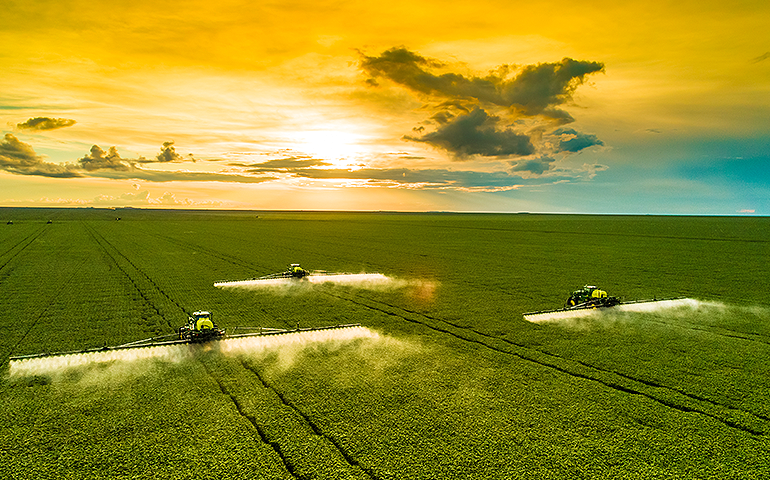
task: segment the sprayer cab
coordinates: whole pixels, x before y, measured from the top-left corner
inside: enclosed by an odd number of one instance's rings
[[[617,297],[608,296],[607,292],[599,289],[595,286],[587,285],[582,288],[573,292],[567,300],[566,304],[567,308],[573,309],[578,308],[588,308],[609,307],[617,305],[621,302]]]
[[[301,279],[311,274],[309,270],[304,269],[298,264],[290,264],[287,271],[288,276]]]
[[[224,337],[225,333],[225,329],[219,329],[213,321],[213,313],[206,311],[195,311],[188,318],[187,324],[179,328],[179,339],[195,342],[201,342]]]

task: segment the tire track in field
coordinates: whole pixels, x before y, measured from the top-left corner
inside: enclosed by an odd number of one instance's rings
[[[237,390],[249,387],[224,380],[225,375],[217,371],[203,359],[197,358],[198,362],[202,364],[207,373],[218,386],[222,394],[229,398],[233,404],[237,413],[247,421],[256,430],[261,442],[270,447],[280,459],[286,469],[295,479],[308,480],[325,477],[311,473],[303,474],[302,470],[314,470],[313,464],[303,459],[302,451],[291,450],[291,441],[281,437],[281,432],[276,430],[275,426],[263,425],[255,415],[249,412],[255,411],[253,405],[249,405],[249,396]],[[367,478],[373,480],[380,480],[375,474],[361,465],[340,446],[339,442],[323,432],[309,417],[289,401],[273,386],[266,382],[256,369],[241,360],[238,364],[258,381],[259,386],[272,394],[274,405],[278,406],[277,410],[287,409],[279,413],[287,424],[294,424],[294,430],[301,435],[303,430],[326,441],[327,454],[341,461],[340,469],[351,470],[344,478]],[[295,415],[288,415],[284,412],[291,412]],[[326,457],[332,463],[334,458]],[[253,392],[253,388],[248,391]],[[353,476],[357,472],[361,473]]]
[[[327,434],[306,414],[298,407],[287,399],[276,387],[268,383],[256,369],[242,362],[243,367],[254,375],[264,387],[272,391],[282,404],[295,412],[313,432],[316,435],[325,439],[334,446],[345,461],[364,472],[370,478],[374,480],[380,479],[369,469],[360,464],[354,457],[345,450],[338,440]],[[151,235],[187,249],[201,252],[229,263],[255,270],[253,265],[243,261],[236,257],[228,254],[223,254],[215,250],[156,233],[151,233]],[[276,442],[268,442],[266,436],[253,417],[245,415],[236,397],[227,391],[219,380],[213,374],[207,367],[208,372],[217,382],[224,393],[230,397],[241,415],[248,419],[258,431],[264,443],[269,443],[282,459],[291,473],[296,476],[293,469]]]
[[[770,345],[770,341],[766,340],[766,336],[762,334],[758,334],[748,333],[737,330],[728,329],[723,327],[706,328],[700,327],[687,323],[686,325],[672,323],[658,320],[646,319],[647,322],[663,325],[667,327],[706,333],[727,338],[736,339],[768,345]],[[726,333],[714,330],[715,328],[732,333]]]
[[[242,361],[243,367],[253,373],[263,386],[273,391],[280,400],[282,404],[297,413],[312,430],[315,434],[325,439],[331,443],[345,460],[348,464],[359,469],[363,472],[370,478],[374,480],[380,480],[372,470],[362,465],[349,453],[345,449],[335,438],[323,432],[321,428],[307,415],[300,410],[297,406],[290,401],[272,385],[268,383],[260,373],[256,369]]]
[[[136,276],[145,280],[148,284],[149,290],[153,293],[159,294],[182,311],[187,316],[191,315],[191,311],[189,311],[167,293],[149,276],[135,264],[124,254],[101,234],[96,231],[93,227],[86,225],[87,230],[103,250],[112,260],[117,267],[133,285],[137,291],[147,304],[153,308],[159,316],[165,320],[167,324],[172,330],[176,331],[170,320],[162,313],[158,307],[151,299],[143,286],[142,288],[128,270],[136,272]],[[122,258],[122,263],[117,260]]]
[[[536,229],[512,229],[489,227],[467,226],[458,225],[450,227],[457,229],[506,232],[515,233],[531,233],[540,235],[544,234],[549,235],[570,235],[610,237],[640,238],[647,239],[679,240],[688,241],[721,242],[725,243],[729,242],[750,243],[770,243],[770,240],[764,239],[739,238],[725,237],[705,237],[683,236],[652,234],[597,231],[593,232],[577,231],[567,231]]]
[[[246,268],[251,271],[256,272],[261,270],[267,274],[274,272],[274,267],[243,260],[237,256],[221,252],[212,248],[203,246],[199,244],[172,237],[165,235],[152,232],[146,232],[147,234],[164,240],[195,252],[200,252],[219,259],[225,262],[238,266]],[[218,281],[229,281],[229,279],[221,279]],[[233,280],[243,280],[242,278]],[[333,257],[337,259],[342,257]],[[257,278],[255,276],[250,278]]]
[[[399,318],[451,336],[463,341],[478,344],[497,352],[514,356],[522,360],[532,362],[574,377],[596,382],[621,392],[641,396],[667,407],[686,413],[694,413],[706,416],[727,426],[755,436],[766,436],[768,417],[748,411],[726,405],[667,386],[610,370],[517,343],[504,338],[481,332],[469,327],[458,326],[447,321],[378,301],[369,299],[365,301],[325,292],[329,295],[387,315]],[[446,324],[446,329],[432,324],[432,322],[440,322]],[[469,332],[483,338],[473,338],[460,332]],[[488,343],[490,341],[504,343],[500,346]]]
[[[244,261],[237,257],[236,256],[220,252],[211,248],[202,246],[198,244],[194,244],[172,237],[153,232],[145,232],[149,235],[162,239],[178,246],[180,246],[189,250],[198,251],[232,264],[247,268],[251,270],[255,270],[254,266],[250,263]]]
[[[9,351],[8,356],[4,357],[0,366],[3,366],[9,362],[9,358],[24,341],[53,305],[65,289],[70,284],[70,280],[76,276],[80,265],[84,264],[85,260],[79,263],[77,268],[71,269],[72,273],[67,278],[56,290],[56,291],[48,300],[44,309],[38,314],[22,336],[13,346]]]
[[[0,272],[2,272],[2,276],[0,276],[0,284],[11,273],[7,271],[3,272],[2,271],[8,264],[20,254],[42,235],[47,229],[43,227],[36,232],[33,231],[32,233],[28,235],[1,254],[0,257],[4,256],[15,249],[20,245],[24,244],[21,248],[10,256],[5,262],[0,265]]]
[[[259,269],[267,270],[270,268],[263,265],[253,266],[255,265],[244,261],[232,255],[221,253],[213,249],[163,235],[152,232],[144,232],[147,234],[154,237],[168,242],[193,252],[201,252],[205,254],[231,264],[247,268],[252,271],[256,271]],[[274,317],[288,328],[294,328],[299,326],[291,323],[281,316]]]
[[[467,331],[484,338],[504,343],[518,351],[494,346],[477,339],[471,339],[464,335],[420,321],[392,311],[328,292],[327,295],[351,302],[413,323],[417,323],[433,330],[453,336],[461,340],[476,343],[501,353],[513,355],[523,360],[533,362],[545,367],[552,368],[571,376],[601,383],[610,388],[630,394],[640,395],[667,407],[686,413],[697,413],[713,419],[728,426],[756,436],[764,436],[766,428],[764,422],[770,421],[770,417],[730,406],[662,384],[642,379],[549,352],[513,342],[504,338],[480,332],[472,328],[459,325],[440,319],[375,300],[368,300],[414,316],[421,317],[432,322],[441,322],[456,330]],[[224,255],[207,248],[200,248],[199,251],[240,266],[244,266],[244,262],[230,260],[228,255]],[[734,416],[743,417],[738,420],[732,420],[719,412],[710,412],[710,410],[726,410]],[[199,247],[177,240],[177,244],[193,249]],[[663,392],[667,395],[662,395],[645,391],[651,389]],[[706,331],[710,334],[734,337],[719,332]],[[763,425],[759,427],[750,426],[760,420]],[[754,339],[736,336],[737,338],[749,341]],[[555,362],[567,363],[560,366]],[[579,372],[581,367],[588,371]],[[672,396],[676,398],[669,399],[664,396]],[[534,358],[541,355],[546,358]],[[609,378],[599,378],[601,375]],[[696,405],[702,403],[707,405]]]
[[[151,288],[164,296],[184,313],[189,316],[190,312],[164,291],[145,273],[132,262],[103,236],[97,232],[92,227],[87,226],[88,232],[96,242],[131,283],[145,302],[173,329],[170,320],[163,315],[150,296],[145,292],[145,288],[139,285],[124,267],[118,261],[118,256],[122,258],[134,271],[148,281]],[[254,417],[245,413],[244,409],[238,399],[226,389],[223,383],[211,370],[206,364],[198,359],[211,378],[216,382],[223,394],[227,395],[232,401],[239,415],[245,419],[254,427],[262,442],[272,448],[277,454],[290,474],[296,478],[301,478],[294,473],[294,468],[281,451],[280,446],[273,442],[268,441],[263,428],[261,428]],[[115,253],[110,252],[111,248]]]
[[[269,440],[264,430],[253,416],[247,414],[238,398],[225,387],[221,379],[217,377],[205,363],[199,360],[209,374],[219,386],[223,394],[229,396],[235,406],[237,412],[254,426],[262,442],[270,446],[279,456],[290,474],[296,478],[306,479],[306,477],[295,475],[296,467],[288,459],[277,442]],[[112,258],[118,268],[126,275],[142,297],[164,320],[168,321],[142,289],[118,262],[115,257],[104,245],[108,245],[151,284],[154,288],[185,313],[189,316],[190,312],[159,287],[149,276],[140,269],[106,239],[89,226],[89,231],[95,239],[99,236],[104,243],[100,243],[105,252]],[[295,406],[287,402],[282,394],[274,387],[266,383],[258,373],[244,364],[245,368],[253,373],[263,385],[275,394],[283,404],[297,413],[314,433],[327,440],[336,448],[339,455],[347,461],[351,467],[357,468],[364,472],[373,480],[380,480],[363,467],[351,456],[341,448],[340,443],[326,434],[302,412]],[[208,249],[200,249],[205,253],[233,263],[226,255],[218,256]],[[185,247],[184,241],[177,244]],[[159,234],[154,236],[165,238]]]
[[[264,429],[260,425],[255,417],[247,413],[244,407],[235,395],[228,390],[220,378],[216,376],[209,366],[204,362],[200,362],[203,366],[207,373],[219,387],[221,392],[229,398],[235,406],[238,414],[247,420],[253,427],[257,433],[262,443],[271,447],[283,464],[287,472],[297,479],[303,479],[303,477],[297,475],[295,467],[283,451],[280,444],[269,439]]]

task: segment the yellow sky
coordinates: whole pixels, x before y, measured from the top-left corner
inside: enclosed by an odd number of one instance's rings
[[[486,173],[524,171],[523,158],[550,161],[550,183],[596,179],[582,164],[601,164],[606,171],[619,159],[635,158],[631,150],[652,142],[682,142],[721,135],[731,138],[766,138],[770,117],[770,35],[766,26],[770,13],[767,2],[619,2],[399,1],[377,2],[334,1],[258,2],[234,1],[6,1],[0,20],[0,68],[0,117],[4,134],[10,133],[47,162],[76,164],[95,144],[105,150],[114,145],[124,160],[158,156],[164,142],[173,142],[177,153],[199,161],[140,165],[146,169],[254,175],[246,166],[287,158],[324,160],[320,168],[391,169],[408,168],[443,174],[448,170]],[[595,141],[577,155],[544,153],[538,143],[530,156],[467,155],[460,160],[437,141],[404,141],[442,128],[440,122],[430,120],[441,100],[435,92],[423,93],[384,75],[375,79],[361,68],[363,55],[374,58],[399,47],[420,57],[443,64],[430,72],[480,79],[503,64],[517,68],[572,59],[603,64],[604,72],[591,74],[559,108],[571,115],[570,131]],[[275,180],[251,184],[207,181],[161,182],[140,178],[92,176],[48,179],[9,169],[0,173],[0,205],[33,204],[44,197],[85,202],[113,198],[117,205],[139,190],[158,200],[167,191],[194,204],[262,208],[340,208],[346,201],[372,209],[463,209],[463,200],[443,192],[417,192],[425,182],[368,184],[355,174],[336,180],[291,175],[288,170],[274,172]],[[480,190],[530,188],[537,171],[530,168],[519,184],[512,180],[444,189],[467,192],[467,205],[485,205]],[[496,130],[529,128],[527,135],[554,132],[557,127],[531,115],[499,123]],[[45,130],[18,127],[32,118],[72,119],[75,125]],[[521,194],[505,205],[509,210],[529,203]],[[513,110],[486,108],[487,117]]]

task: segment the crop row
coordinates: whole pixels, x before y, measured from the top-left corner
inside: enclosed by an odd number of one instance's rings
[[[764,435],[766,417],[758,413],[750,413],[752,409],[756,410],[757,405],[747,405],[748,411],[742,411],[731,406],[718,404],[707,399],[681,392],[675,388],[665,387],[665,383],[659,383],[618,373],[617,368],[607,369],[579,361],[563,360],[558,356],[544,351],[533,350],[525,346],[513,344],[525,350],[524,359],[565,372],[569,375],[595,381],[622,392],[646,396],[669,408],[683,412],[694,412],[720,421],[726,426],[757,435]],[[358,296],[371,296],[368,292],[364,294],[359,292]],[[184,242],[176,241],[180,246],[184,246]],[[522,353],[513,352],[517,356],[522,357]],[[510,345],[506,345],[508,353],[510,353]],[[194,250],[194,245],[187,248]],[[566,362],[567,366],[559,365]]]
[[[182,362],[94,366],[52,383],[40,378],[2,384],[0,476],[27,471],[28,477],[150,478],[156,471],[180,478],[249,477],[257,472],[264,478],[377,478],[666,477],[761,476],[770,470],[766,457],[768,413],[764,404],[768,333],[766,310],[729,306],[687,313],[614,316],[568,325],[533,325],[521,320],[521,311],[560,305],[565,291],[593,279],[615,293],[644,296],[663,290],[689,295],[706,286],[717,296],[758,298],[760,288],[741,278],[741,267],[728,265],[725,255],[754,275],[766,269],[757,257],[768,248],[756,231],[738,232],[731,221],[720,234],[718,221],[671,223],[666,219],[577,222],[571,217],[399,216],[327,214],[275,214],[253,219],[185,219],[182,214],[136,213],[154,218],[132,220],[128,211],[123,221],[63,221],[0,238],[0,304],[19,315],[1,320],[3,352],[16,354],[123,342],[173,330],[191,310],[210,309],[221,325],[303,326],[359,322],[381,333],[378,338],[227,356],[201,350]],[[214,281],[252,277],[277,271],[294,261],[330,271],[378,271],[400,279],[430,281],[436,288],[418,291],[413,288],[370,290],[325,285],[285,294],[213,288]],[[701,276],[708,268],[735,282],[731,287]],[[689,233],[662,227],[697,226]]]
[[[291,426],[286,409],[258,410],[253,412],[247,408],[248,402],[264,396],[257,394],[250,387],[245,390],[241,384],[243,379],[237,381],[229,380],[227,375],[218,373],[216,361],[210,358],[204,362],[210,375],[216,380],[223,392],[228,393],[238,411],[252,423],[265,443],[275,446],[275,450],[284,458],[290,457],[294,460],[285,460],[291,472],[298,471],[298,478],[324,478],[323,472],[341,471],[337,460],[331,463],[323,459],[330,454],[322,452],[331,448],[333,454],[340,455],[329,442],[318,442],[319,431],[313,431],[311,438],[302,441],[304,446],[298,447],[298,430]],[[132,247],[138,247],[136,243],[127,242],[117,237],[109,239],[89,226],[89,231],[96,241],[116,264],[124,275],[128,278],[146,302],[153,306],[160,316],[163,309],[175,309],[188,313],[192,310],[183,304],[190,297],[181,294],[181,289],[174,291],[174,287],[179,284],[175,275],[173,266],[166,270],[166,276],[153,276],[152,261],[147,262],[138,255],[130,255]],[[307,457],[310,451],[315,452],[321,457]],[[309,468],[314,472],[321,468],[321,472],[309,473],[303,472]],[[289,453],[295,448],[301,448],[299,452]],[[272,391],[267,387],[263,387],[263,391]],[[277,432],[275,425],[282,426]],[[230,393],[234,389],[238,394]],[[149,274],[145,272],[145,268],[149,270]],[[183,299],[177,301],[177,296]]]
[[[484,315],[464,316],[471,308],[455,306],[454,312],[464,312],[460,319],[456,319],[457,314],[444,315],[444,310],[423,314],[416,309],[402,307],[393,295],[360,290],[347,297],[340,297],[338,288],[331,294],[349,301],[367,301],[367,305],[384,305],[404,318],[420,317],[437,325],[451,326],[478,336],[496,339],[537,357],[556,358],[569,363],[570,367],[552,367],[566,368],[569,373],[604,382],[612,388],[627,389],[630,393],[645,394],[665,405],[684,411],[698,411],[705,415],[714,416],[727,424],[755,433],[764,431],[764,424],[770,414],[763,402],[747,402],[745,398],[735,398],[735,393],[743,390],[764,391],[766,370],[761,359],[768,355],[767,345],[761,341],[753,342],[723,336],[713,329],[700,336],[677,332],[682,326],[682,322],[653,327],[667,341],[653,351],[644,350],[648,345],[643,344],[635,351],[626,346],[622,353],[606,350],[606,338],[595,337],[603,350],[587,354],[592,346],[582,337],[580,343],[574,343],[579,335],[569,331],[555,331],[562,338],[550,338],[550,348],[536,347],[543,340],[542,335],[549,333],[553,336],[554,330],[518,331],[515,342],[508,340],[510,325],[510,311],[504,323],[499,321],[496,312],[487,310]],[[695,356],[683,368],[673,369],[669,365],[676,365],[676,357],[661,363],[662,355],[677,355],[683,348],[692,351],[701,350],[708,354]],[[649,323],[640,331],[641,326],[631,323],[625,326],[627,339],[630,333],[648,338],[651,332]],[[213,250],[207,247],[197,247],[193,241],[173,240],[182,248],[207,254]],[[243,259],[224,257],[224,261],[237,266],[247,263]],[[714,358],[714,352],[730,352],[732,358]],[[693,372],[702,372],[702,381],[692,382]],[[324,303],[325,295],[313,295],[314,303]],[[503,277],[502,271],[490,270],[491,278]],[[505,307],[505,300],[492,302],[498,308]],[[487,306],[490,301],[475,301],[475,306]],[[495,288],[477,281],[476,292],[480,283],[485,290]],[[205,235],[192,235],[190,239],[211,238]],[[730,383],[726,383],[722,377],[723,373],[730,376]],[[735,364],[735,368],[725,369],[724,364]],[[582,350],[576,351],[571,345],[579,345]],[[580,373],[585,367],[590,373]],[[280,303],[278,299],[273,299],[273,303]],[[735,416],[744,420],[733,420]],[[231,242],[239,245],[244,242]]]

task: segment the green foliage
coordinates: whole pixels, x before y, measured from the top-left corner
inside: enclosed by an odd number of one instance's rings
[[[303,479],[554,478],[758,478],[770,475],[767,455],[770,418],[766,377],[770,374],[770,309],[767,292],[770,221],[764,218],[410,214],[0,209],[14,225],[0,224],[0,361],[4,374],[0,396],[0,478],[299,478]],[[8,356],[113,345],[173,332],[198,308],[213,311],[220,327],[250,326],[285,327],[359,323],[379,333],[378,338],[227,354],[210,345],[192,349],[184,359],[115,362],[22,376],[9,376]],[[705,301],[697,307],[645,313],[608,312],[593,318],[539,324],[524,322],[521,312],[560,307],[570,292],[588,282],[624,299],[683,296]],[[282,291],[213,288],[213,282],[251,278],[280,271],[291,262],[326,271],[380,272],[396,280],[387,289],[326,285]]]

